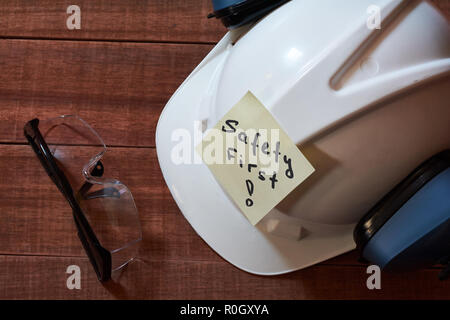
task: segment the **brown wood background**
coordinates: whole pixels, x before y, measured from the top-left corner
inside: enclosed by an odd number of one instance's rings
[[[353,252],[298,272],[276,277],[261,277],[248,274],[235,268],[216,255],[195,233],[180,213],[164,182],[157,162],[154,144],[155,128],[160,112],[170,96],[225,32],[220,22],[204,18],[211,11],[210,0],[40,0],[0,1],[0,298],[27,299],[97,298],[195,299],[327,299],[450,298],[450,282],[437,281],[437,270],[431,269],[405,274],[383,274],[381,291],[369,291],[366,287],[366,266],[356,262],[357,255]],[[47,176],[23,137],[22,130],[24,123],[34,117],[47,118],[76,112],[94,127],[110,146],[111,170],[133,191],[140,215],[144,236],[139,260],[129,265],[117,281],[103,285],[98,282],[78,239],[68,205]],[[75,1],[82,9],[82,30],[66,30],[66,8]],[[82,290],[66,289],[66,267],[72,264],[80,265],[82,272]],[[450,11],[449,0],[434,0],[447,15]]]

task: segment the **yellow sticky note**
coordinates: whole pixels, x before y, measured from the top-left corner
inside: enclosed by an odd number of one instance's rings
[[[252,93],[248,92],[214,127],[208,131],[196,150],[217,180],[252,224],[256,224],[272,209],[295,188],[314,172],[314,168],[291,140],[266,108]]]

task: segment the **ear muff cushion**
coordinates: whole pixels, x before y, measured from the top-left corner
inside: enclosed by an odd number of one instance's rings
[[[444,150],[423,163],[376,204],[360,221],[354,229],[354,239],[362,256],[381,267],[386,266],[394,257],[414,243],[424,237],[445,222],[445,216],[448,220],[449,213],[445,199],[449,199],[450,186],[448,169],[450,165],[450,150]],[[383,238],[383,232],[387,232]]]
[[[440,173],[427,183],[402,206],[372,237],[365,247],[362,253],[363,257],[384,269],[405,270],[436,264],[440,258],[450,254],[450,167]]]

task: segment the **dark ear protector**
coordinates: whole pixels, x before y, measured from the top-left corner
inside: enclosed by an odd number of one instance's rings
[[[216,17],[214,18],[220,19],[225,26],[230,29],[236,28],[256,20],[262,17],[290,0],[212,0],[214,12],[207,16],[210,18]]]
[[[450,150],[445,150],[424,162],[374,206],[359,222],[354,231],[354,239],[362,259],[367,260],[385,270],[403,271],[441,264],[445,266],[439,275],[440,279],[447,278],[450,272]]]

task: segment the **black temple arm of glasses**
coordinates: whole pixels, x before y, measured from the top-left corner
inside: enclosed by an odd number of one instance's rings
[[[68,201],[72,209],[75,222],[80,240],[93,266],[99,280],[103,282],[111,279],[111,253],[102,247],[88,221],[74,195],[73,190],[67,178],[56,162],[49,148],[38,127],[40,120],[36,118],[28,122],[24,128],[24,134],[31,146],[49,176]],[[101,174],[103,174],[103,165],[101,164]],[[95,172],[96,174],[100,174],[100,172]]]

